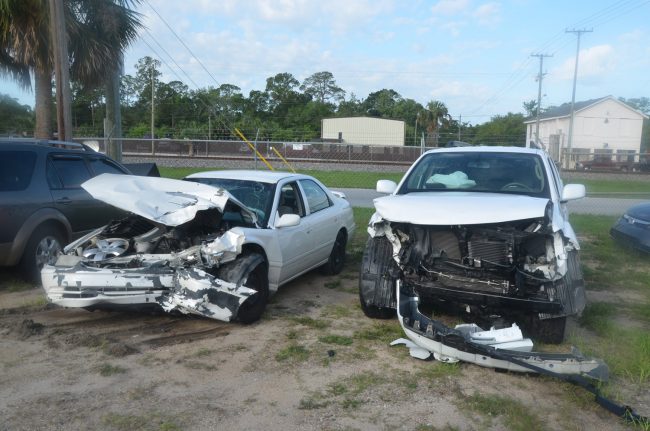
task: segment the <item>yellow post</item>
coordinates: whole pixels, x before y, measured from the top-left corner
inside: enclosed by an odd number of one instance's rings
[[[271,148],[275,153],[289,168],[293,173],[297,173],[296,172],[288,161],[282,156],[280,152],[279,153],[275,147],[271,147]]]
[[[252,143],[250,143],[238,128],[233,129],[237,135],[245,142],[246,142],[251,149],[266,165],[269,169],[269,170],[274,171],[274,169],[270,164],[257,150]]]

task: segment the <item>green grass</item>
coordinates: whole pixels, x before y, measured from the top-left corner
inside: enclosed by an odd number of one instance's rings
[[[350,337],[339,335],[333,334],[322,336],[318,339],[321,343],[330,344],[345,346],[351,345],[353,343],[353,339]]]
[[[587,305],[579,321],[582,326],[591,330],[601,336],[604,336],[610,333],[613,328],[612,318],[616,313],[616,307],[612,304],[604,302],[594,302]]]
[[[315,329],[323,329],[328,328],[330,324],[328,321],[324,320],[315,319],[307,316],[295,316],[288,319],[295,323]]]
[[[105,363],[98,366],[97,370],[100,375],[107,377],[107,376],[111,376],[117,374],[121,374],[126,373],[126,369],[120,366],[114,365],[107,363]]]
[[[570,183],[568,182],[575,183],[584,184],[588,194],[593,193],[636,193],[648,195],[650,194],[650,181],[644,176],[639,176],[637,180],[625,180],[603,179],[597,179],[575,178],[568,181],[564,180],[565,184]]]
[[[489,395],[475,394],[468,397],[464,400],[464,405],[471,410],[482,415],[490,422],[492,418],[497,417],[501,419],[508,430],[517,431],[526,431],[541,430],[545,429],[543,420],[535,414],[530,407],[526,406],[517,400],[499,395]]]
[[[594,336],[585,336],[579,331],[568,339],[583,351],[593,356],[603,358],[609,367],[614,386],[604,390],[616,392],[615,385],[616,379],[624,379],[639,385],[647,385],[650,380],[650,302],[650,269],[648,265],[649,257],[616,244],[609,236],[609,229],[615,221],[615,217],[583,215],[573,215],[571,219],[575,230],[581,238],[583,268],[587,290],[603,291],[607,293],[603,298],[588,304],[579,321],[582,327],[593,332]]]
[[[306,347],[296,344],[291,344],[278,352],[275,357],[278,362],[288,362],[295,363],[302,362],[306,361],[309,357],[310,353]]]
[[[373,321],[371,326],[367,326],[355,332],[353,337],[356,339],[376,342],[385,345],[398,338],[403,337],[403,331],[397,320],[383,321],[385,322],[377,321]]]
[[[399,182],[407,168],[405,165],[403,172],[396,173],[392,172],[368,172],[327,170],[329,171],[301,169],[296,171],[299,173],[313,176],[330,188],[361,188],[374,189],[378,180],[383,179],[394,180],[392,181]],[[179,179],[194,173],[211,170],[222,170],[223,168],[216,166],[211,168],[196,168],[174,167],[159,167],[160,174],[164,177]]]
[[[327,171],[321,170],[301,169],[296,172],[313,176],[331,188],[359,188],[374,189],[378,180],[385,179],[399,182],[408,167],[404,165],[403,172],[367,172],[336,170]],[[643,195],[650,195],[650,181],[646,180],[645,176],[635,176],[634,179],[627,180],[578,178],[564,179],[565,183],[577,183],[584,184],[588,193],[635,193]],[[160,176],[179,179],[193,173],[211,170],[220,170],[224,168],[217,166],[205,168],[165,167],[159,166]]]

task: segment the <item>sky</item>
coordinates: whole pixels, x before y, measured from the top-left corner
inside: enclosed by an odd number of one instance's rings
[[[474,124],[482,123],[497,115],[523,111],[523,102],[537,99],[539,59],[531,54],[544,54],[542,90],[542,107],[571,101],[577,42],[577,35],[566,30],[592,30],[581,35],[576,102],[611,95],[625,98],[650,97],[650,0],[438,0],[185,0],[181,1],[143,0],[138,8],[146,28],[125,54],[125,73],[134,75],[138,59],[147,55],[162,60],[163,81],[181,80],[192,89],[229,84],[239,86],[245,96],[252,90],[264,90],[267,78],[283,72],[289,72],[301,82],[315,72],[330,71],[348,98],[364,99],[372,92],[387,88],[423,104],[435,99],[444,102],[453,117]],[[0,91],[33,106],[33,93],[23,92],[6,78],[0,78]]]

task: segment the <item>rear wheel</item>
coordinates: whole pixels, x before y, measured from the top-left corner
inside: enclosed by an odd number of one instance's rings
[[[321,267],[321,272],[327,275],[335,275],[340,273],[343,269],[345,262],[347,238],[344,231],[339,231],[338,233],[327,263]]]
[[[44,225],[36,229],[32,234],[26,245],[20,264],[21,269],[26,278],[34,282],[40,282],[40,270],[47,264],[54,264],[56,260],[63,248],[64,238],[59,229],[53,226]]]
[[[252,323],[259,320],[265,309],[269,298],[268,275],[267,265],[262,255],[258,253],[252,253],[241,256],[234,261],[223,265],[219,268],[218,277],[226,281],[245,286],[258,292],[251,296],[242,303],[237,313],[236,319],[242,323],[247,324]]]

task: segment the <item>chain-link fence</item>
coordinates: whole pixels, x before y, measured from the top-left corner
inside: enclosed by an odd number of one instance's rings
[[[399,181],[408,168],[427,148],[404,146],[380,146],[317,142],[247,142],[231,140],[218,140],[122,139],[122,154],[125,162],[156,162],[164,175],[182,177],[194,171],[217,169],[252,169],[290,171],[310,174],[318,178],[329,187],[346,190],[352,195],[363,197],[360,206],[371,206],[377,179],[389,179]],[[563,151],[558,161],[565,182],[586,183],[589,204],[579,204],[579,212],[606,214],[619,214],[632,204],[650,199],[650,172],[647,155],[630,152],[605,152]],[[89,144],[101,151],[105,150],[104,140],[100,138],[78,138],[78,142]],[[351,189],[365,189],[367,192],[356,192]]]

